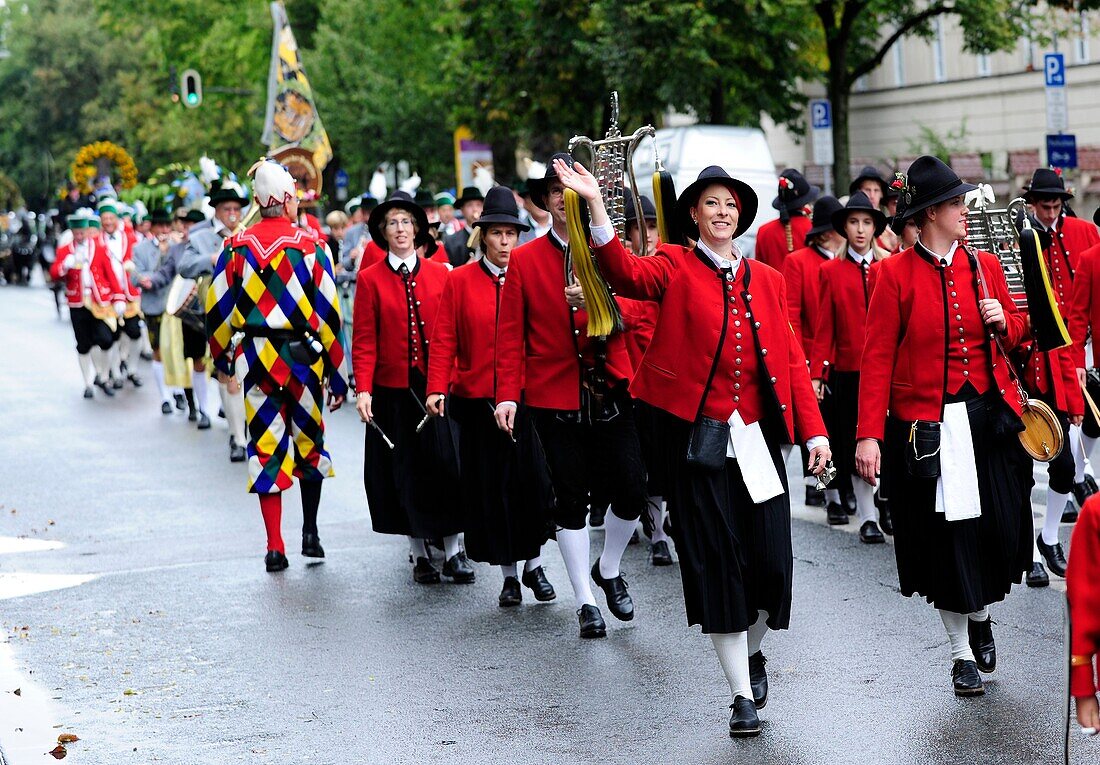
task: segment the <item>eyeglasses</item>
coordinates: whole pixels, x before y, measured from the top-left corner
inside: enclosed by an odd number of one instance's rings
[[[386,228],[390,229],[409,228],[413,228],[414,222],[408,218],[393,218],[386,222]]]

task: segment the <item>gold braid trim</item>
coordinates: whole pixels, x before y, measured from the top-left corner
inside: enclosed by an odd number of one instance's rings
[[[1071,666],[1077,667],[1078,666],[1091,666],[1093,661],[1093,655],[1071,655]]]
[[[794,251],[793,237],[791,224],[788,221],[784,226],[786,237],[787,252],[790,253]]]

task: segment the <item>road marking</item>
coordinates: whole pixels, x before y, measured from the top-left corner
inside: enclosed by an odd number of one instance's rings
[[[3,572],[0,576],[0,600],[4,600],[58,590],[81,585],[97,578],[94,574],[79,575]]]
[[[24,538],[22,537],[12,537],[0,536],[0,554],[8,554],[24,552],[36,552],[60,549],[65,546],[62,542],[54,541]]]

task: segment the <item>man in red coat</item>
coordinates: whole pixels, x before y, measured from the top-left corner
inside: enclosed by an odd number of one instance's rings
[[[1083,505],[1071,542],[1072,551],[1066,576],[1067,586],[1067,602],[1071,621],[1070,644],[1070,692],[1075,700],[1078,723],[1094,735],[1100,728],[1100,706],[1097,699],[1095,660],[1100,647],[1100,499],[1093,497]]]
[[[1033,209],[1036,221],[1051,235],[1051,245],[1043,251],[1050,276],[1052,289],[1062,316],[1068,316],[1073,290],[1074,275],[1078,268],[1081,253],[1100,242],[1100,234],[1095,226],[1085,221],[1067,214],[1066,203],[1074,195],[1065,188],[1065,183],[1059,171],[1047,168],[1038,168],[1028,185],[1025,197]],[[1072,448],[1075,464],[1072,491],[1079,505],[1098,489],[1090,472],[1079,425],[1072,425],[1066,443]],[[1063,519],[1069,523],[1076,519],[1076,513],[1071,510]]]
[[[812,225],[807,215],[807,207],[814,202],[820,192],[819,188],[811,185],[800,172],[794,169],[787,169],[779,176],[778,193],[771,206],[779,211],[780,217],[761,226],[757,235],[754,258],[778,270],[782,270],[782,261],[799,246]]]
[[[114,395],[109,379],[108,353],[114,342],[114,328],[125,307],[122,285],[118,282],[105,246],[97,236],[99,221],[88,208],[81,208],[66,219],[73,239],[58,247],[55,260],[50,269],[51,279],[63,280],[77,347],[78,359],[85,385],[84,398],[93,398],[93,384],[109,397]]]
[[[588,337],[586,310],[566,301],[565,252],[568,238],[563,187],[555,171],[529,182],[532,198],[553,217],[549,233],[514,250],[501,300],[498,328],[496,370],[496,414],[499,427],[511,433],[521,392],[533,415],[546,452],[556,498],[557,538],[576,598],[581,638],[605,637],[607,629],[590,588],[587,516],[593,488],[612,499],[612,511],[605,520],[605,546],[590,574],[606,595],[609,608],[619,620],[632,620],[635,608],[618,566],[647,502],[645,472],[634,416],[634,406],[626,387],[632,370],[621,331],[605,339]],[[554,155],[571,163],[567,154]]]

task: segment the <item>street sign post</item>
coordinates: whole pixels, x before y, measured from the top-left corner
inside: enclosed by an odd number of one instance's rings
[[[831,105],[829,99],[812,99],[810,105],[811,137],[814,163],[823,167],[825,180],[825,193],[832,193],[831,170],[834,163],[832,123]]]
[[[1066,92],[1066,76],[1064,56],[1062,53],[1049,53],[1044,55],[1044,69],[1047,115],[1047,127],[1048,133],[1061,133],[1069,129],[1068,110]]]
[[[337,201],[343,202],[347,200],[348,194],[349,177],[347,172],[341,168],[337,170],[334,176],[334,183],[336,191],[336,197]]]
[[[1077,158],[1076,135],[1072,134],[1053,134],[1046,136],[1047,157],[1049,166],[1065,169],[1076,169],[1078,165]]]

